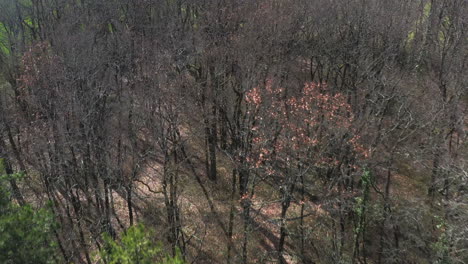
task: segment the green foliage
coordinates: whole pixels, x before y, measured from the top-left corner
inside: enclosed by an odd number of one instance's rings
[[[51,242],[49,236],[54,227],[52,214],[48,210],[42,209],[36,212],[29,206],[17,207],[19,206],[10,206],[8,212],[0,217],[0,233],[3,233],[0,237],[0,262],[5,264],[12,263],[54,263],[51,257],[54,253],[55,243]]]
[[[407,36],[407,42],[411,44],[415,37],[416,32],[420,26],[426,24],[429,17],[431,11],[431,7],[432,7],[430,2],[427,2],[424,6],[423,8],[421,17],[415,22],[414,29],[409,32]]]
[[[370,172],[366,169],[365,168],[361,177],[362,187],[363,191],[362,196],[358,197],[355,198],[356,204],[354,208],[354,210],[358,218],[359,219],[363,219],[365,216],[365,212],[367,208],[367,204],[369,199],[370,189],[370,188],[372,181],[372,176]],[[358,225],[356,232],[359,233],[362,226]]]
[[[436,227],[439,235],[436,241],[430,245],[434,251],[435,257],[434,263],[439,264],[449,264],[453,263],[452,259],[450,255],[452,240],[451,236],[450,227],[447,222],[443,217],[434,216],[436,223]]]
[[[6,214],[10,207],[11,197],[11,193],[9,189],[6,185],[8,181],[13,180],[21,179],[23,176],[20,172],[16,174],[8,175],[0,174],[0,214],[2,215]],[[0,159],[0,173],[4,173],[3,159]]]
[[[161,245],[153,240],[154,236],[154,231],[140,224],[131,227],[125,232],[119,241],[114,241],[110,236],[106,235],[104,237],[105,244],[103,249],[99,253],[102,260],[109,264],[156,264],[154,263],[163,264],[184,264],[179,252],[174,258],[163,252]]]
[[[431,10],[432,6],[431,2],[427,2],[424,6],[423,13],[423,18],[426,19],[429,17]]]
[[[354,233],[355,247],[353,251],[356,252],[358,244],[359,238],[364,233],[368,223],[367,218],[368,209],[369,211],[368,204],[370,199],[369,194],[370,196],[370,189],[372,182],[372,175],[368,169],[364,169],[363,173],[361,177],[362,187],[362,197],[355,197],[356,204],[354,208],[354,211],[356,215],[358,220],[354,229]]]
[[[10,55],[10,51],[8,47],[8,33],[5,28],[4,24],[0,21],[0,56]]]
[[[34,210],[30,205],[22,206],[18,206],[11,201],[11,195],[6,183],[12,179],[19,179],[23,176],[20,174],[15,174],[11,175],[1,175],[0,180],[0,263],[7,264],[37,264],[54,263],[53,257],[56,245],[50,237],[55,226],[53,216],[49,209],[44,209]]]

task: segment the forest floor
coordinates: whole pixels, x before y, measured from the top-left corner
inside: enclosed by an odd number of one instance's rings
[[[178,203],[182,217],[181,222],[184,235],[187,242],[187,249],[198,263],[226,263],[228,237],[224,234],[229,225],[229,216],[232,204],[234,205],[233,234],[232,239],[235,246],[233,250],[233,261],[240,257],[243,235],[240,200],[236,192],[234,202],[231,198],[232,188],[231,178],[232,174],[231,167],[228,158],[219,153],[218,158],[218,179],[216,183],[208,180],[203,169],[195,168],[196,172],[202,181],[198,182],[188,167],[179,168],[179,178]],[[251,225],[248,248],[250,259],[253,263],[275,263],[274,256],[279,239],[279,223],[281,212],[281,204],[279,198],[268,183],[262,182],[256,188],[255,194],[252,198]],[[329,200],[325,197],[333,197],[330,190],[317,190],[317,195],[323,199],[311,201],[307,198],[303,201],[294,201],[287,213],[288,225],[293,231],[286,243],[285,258],[289,264],[299,263],[292,253],[299,251],[300,245],[297,234],[300,230],[311,233],[316,233],[308,236],[315,238],[315,242],[307,241],[307,245],[313,247],[315,254],[320,255],[320,245],[324,243],[330,243],[333,235],[326,231],[325,227],[317,225],[317,218],[332,219],[330,214],[337,210],[334,201]],[[162,182],[163,168],[159,161],[152,161],[147,164],[141,172],[135,185],[134,196],[134,205],[137,221],[141,221],[155,228],[163,241],[168,234]],[[426,200],[427,196],[424,183],[414,170],[412,165],[401,162],[402,166],[392,176],[391,197],[398,197],[398,203],[406,204],[411,200]],[[128,212],[124,195],[115,192],[113,197],[118,218],[122,219],[123,226],[128,226]],[[302,224],[304,229],[300,228],[298,219],[303,204],[305,219]],[[203,157],[191,156],[192,164],[203,164]],[[384,191],[384,182],[378,182],[376,187]],[[206,188],[209,197],[203,192],[202,188]],[[188,153],[201,153],[198,151],[192,151]]]

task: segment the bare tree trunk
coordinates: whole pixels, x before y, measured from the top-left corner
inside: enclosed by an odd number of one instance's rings
[[[109,196],[112,195],[112,192],[109,187],[109,179],[105,179],[104,182],[104,196],[105,196],[104,200],[105,205],[104,209],[105,211],[105,220],[107,232],[109,233],[112,238],[115,238],[116,234],[114,228],[113,228],[110,216],[111,214],[111,208]]]
[[[230,211],[229,215],[228,234],[227,255],[227,263],[230,264],[231,262],[231,257],[232,259],[231,253],[233,245],[233,241],[232,240],[234,223],[235,205],[236,182],[236,173],[237,175],[236,169],[233,169],[232,173],[231,192]]]
[[[286,218],[287,212],[290,206],[293,195],[295,191],[297,180],[301,173],[297,173],[291,172],[295,174],[293,175],[288,175],[286,185],[281,186],[284,188],[281,189],[283,193],[282,201],[281,205],[282,205],[281,217],[280,230],[280,234],[278,246],[278,255],[280,264],[286,264],[286,261],[283,256],[284,249],[286,237],[288,236],[288,233],[286,225]],[[287,174],[292,174],[290,172]]]
[[[128,214],[130,226],[133,226],[134,222],[133,210],[132,201],[132,183],[128,183],[126,187],[126,199],[128,211]]]
[[[434,155],[433,160],[433,164],[432,169],[430,187],[429,185],[428,193],[430,197],[431,201],[431,203],[434,201],[436,189],[436,179],[438,178],[439,172],[439,168],[440,164],[441,154],[439,149],[435,149],[436,153]]]
[[[284,259],[283,255],[285,240],[287,235],[286,222],[286,214],[290,204],[290,199],[288,194],[287,197],[282,199],[286,199],[282,203],[281,219],[280,226],[280,235],[278,245],[278,255],[279,263],[282,264],[286,264],[286,260]]]
[[[250,205],[249,201],[242,201],[241,206],[242,204],[243,214],[243,231],[242,252],[242,262],[243,264],[247,264],[248,262],[248,237],[250,230]]]
[[[76,218],[79,235],[81,246],[84,252],[86,260],[88,264],[92,264],[92,263],[88,249],[88,247],[84,234],[82,223],[82,219],[83,217],[81,208],[81,204],[78,197],[76,197],[73,193],[73,191],[70,191],[71,198],[72,200],[72,204]]]
[[[248,264],[248,238],[250,230],[250,200],[248,196],[248,179],[249,175],[244,169],[240,169],[239,172],[240,191],[241,197],[242,216],[243,222],[243,230],[242,253],[242,264]]]
[[[205,123],[206,127],[205,129],[206,137],[207,150],[206,157],[206,167],[208,178],[213,181],[217,181],[217,173],[216,168],[217,170],[216,158],[217,136],[217,127],[215,119],[216,113],[216,107],[214,104],[212,107],[213,112],[211,117],[207,116],[205,117],[206,119]]]
[[[387,169],[387,174],[385,188],[384,204],[383,213],[383,217],[382,221],[380,225],[380,237],[379,244],[378,257],[378,261],[377,263],[381,264],[382,262],[383,251],[385,246],[385,227],[387,220],[390,216],[390,200],[389,202],[390,197],[391,175],[391,171],[390,167],[388,168]]]

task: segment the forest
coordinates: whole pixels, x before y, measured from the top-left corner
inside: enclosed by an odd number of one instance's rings
[[[307,264],[463,264],[468,262],[468,0],[67,0],[0,0],[0,264],[248,264],[252,263]]]

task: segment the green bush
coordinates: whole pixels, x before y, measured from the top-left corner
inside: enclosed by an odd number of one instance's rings
[[[55,243],[52,241],[51,236],[54,226],[54,221],[53,216],[50,210],[44,209],[35,210],[30,205],[22,206],[14,204],[11,200],[11,195],[7,183],[12,177],[19,178],[18,174],[13,175],[4,175],[0,177],[0,263],[5,264],[33,264],[54,263]]]
[[[120,241],[114,241],[110,236],[106,235],[104,237],[105,244],[103,248],[99,253],[101,260],[105,261],[105,263],[112,264],[182,264],[184,263],[179,253],[174,257],[169,255],[163,251],[162,246],[154,241],[154,231],[139,223],[138,225],[130,227],[121,237]]]

